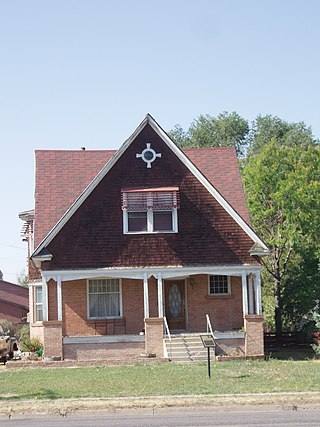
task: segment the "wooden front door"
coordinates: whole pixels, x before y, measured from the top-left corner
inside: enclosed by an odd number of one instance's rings
[[[165,282],[165,315],[167,319],[170,330],[178,330],[186,328],[185,307],[185,280],[169,280]]]

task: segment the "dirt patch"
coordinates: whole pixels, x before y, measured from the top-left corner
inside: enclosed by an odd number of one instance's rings
[[[319,407],[320,403],[320,393],[269,393],[271,394],[247,395],[183,396],[173,396],[147,397],[133,398],[129,397],[121,398],[103,398],[99,399],[95,398],[44,400],[35,400],[14,401],[12,396],[5,397],[5,395],[0,395],[0,414],[8,416],[15,414],[31,414],[38,415],[51,414],[65,416],[80,411],[114,411],[122,409],[180,407],[204,406],[202,407],[214,406],[217,410],[221,407],[259,407],[262,405],[278,405],[286,409],[297,410],[294,408],[310,405]]]

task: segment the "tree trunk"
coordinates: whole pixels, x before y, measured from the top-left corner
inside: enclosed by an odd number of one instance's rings
[[[277,339],[281,339],[282,335],[282,320],[281,313],[282,315],[281,298],[281,292],[280,279],[275,277],[274,282],[275,303],[275,325],[276,335]]]

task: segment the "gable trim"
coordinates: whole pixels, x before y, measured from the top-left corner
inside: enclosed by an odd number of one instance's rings
[[[251,239],[263,249],[263,254],[268,255],[269,251],[267,247],[251,228],[231,206],[196,167],[182,151],[179,147],[177,147],[164,130],[160,126],[150,114],[148,114],[132,134],[106,164],[86,188],[79,196],[42,241],[31,256],[32,259],[38,256],[42,249],[46,248],[53,239],[87,198],[124,153],[144,127],[149,124],[152,128],[165,143],[176,155],[217,201],[229,214]]]

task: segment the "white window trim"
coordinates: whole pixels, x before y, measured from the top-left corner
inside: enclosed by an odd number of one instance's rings
[[[128,231],[128,213],[131,210],[123,209],[123,234],[171,234],[178,233],[178,209],[175,207],[169,210],[159,209],[155,209],[155,212],[167,212],[171,211],[172,215],[172,230],[159,230],[153,231],[153,211],[152,207],[147,209],[147,230],[143,231]],[[140,212],[146,212],[145,210]]]
[[[231,295],[231,276],[228,276],[223,274],[220,274],[216,275],[208,275],[208,295],[213,297],[218,296],[226,296]],[[210,277],[214,276],[227,276],[228,293],[211,293],[210,290]]]
[[[42,283],[40,284],[32,285],[33,299],[33,323],[41,323],[44,321],[42,320],[37,320],[37,306],[42,306],[42,318],[44,314],[43,309],[44,300],[43,302],[43,300],[44,296],[42,288]],[[42,303],[37,303],[36,300],[36,296],[37,288],[41,288],[42,292]]]
[[[123,317],[122,296],[122,279],[114,277],[103,277],[99,278],[93,278],[87,279],[87,319],[90,320],[95,320],[114,319],[120,319]],[[115,316],[97,317],[90,317],[89,293],[89,281],[92,280],[110,280],[108,279],[113,279],[118,280],[119,284],[119,296],[120,314],[119,316]]]

